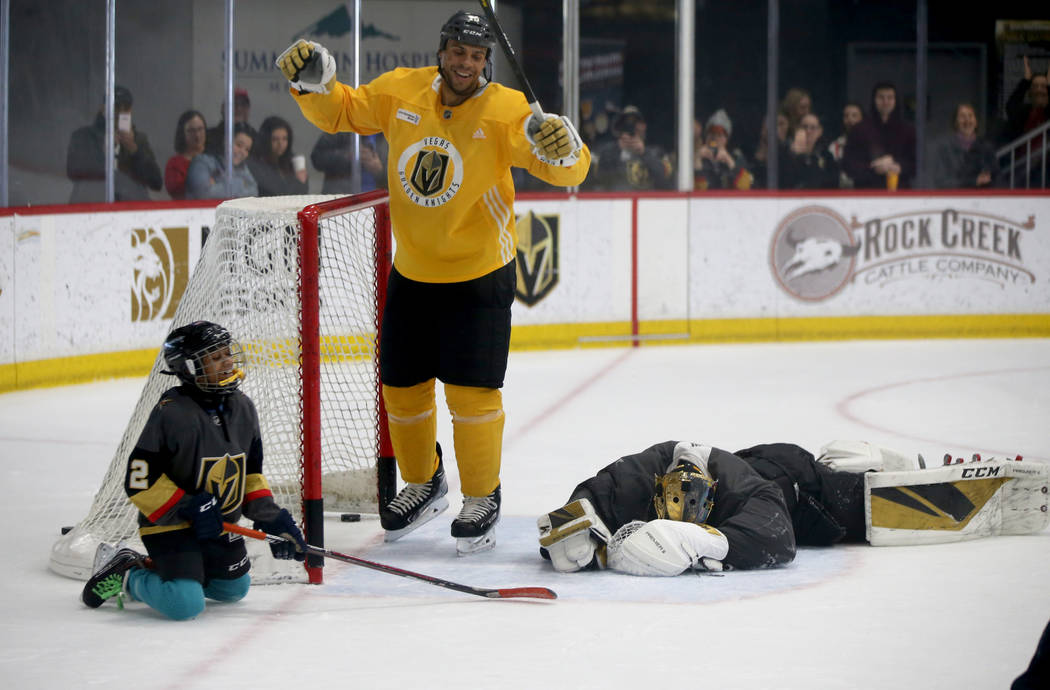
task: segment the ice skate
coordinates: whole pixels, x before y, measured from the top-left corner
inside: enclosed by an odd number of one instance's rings
[[[123,599],[126,592],[125,585],[127,574],[133,567],[145,567],[145,557],[132,549],[122,548],[114,553],[99,566],[100,555],[103,559],[113,550],[109,545],[100,544],[96,554],[96,570],[86,583],[82,592],[82,602],[90,608],[97,608],[110,598],[117,597],[118,606],[123,608]]]
[[[431,479],[424,483],[407,483],[395,498],[380,510],[380,519],[382,527],[386,530],[385,541],[390,542],[394,541],[423,525],[444,511],[449,505],[446,495],[448,490],[443,466],[439,457],[438,467]]]
[[[493,492],[483,497],[464,496],[463,507],[451,526],[451,535],[457,538],[457,555],[464,556],[495,548],[495,526],[500,517],[501,490],[498,485]]]

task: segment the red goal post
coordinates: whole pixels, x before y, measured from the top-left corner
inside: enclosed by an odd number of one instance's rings
[[[264,452],[264,471],[276,500],[299,520],[310,543],[323,547],[325,511],[374,513],[394,496],[396,468],[388,435],[378,372],[379,329],[392,253],[387,191],[380,190],[347,197],[295,196],[233,199],[216,207],[216,218],[169,328],[204,319],[224,325],[246,350],[248,372],[242,388],[258,409]],[[49,567],[60,574],[85,580],[90,575],[97,546],[102,542],[143,549],[137,527],[138,511],[123,492],[126,463],[152,409],[164,391],[179,382],[162,372],[167,368],[159,351],[137,404],[87,515],[53,544]],[[299,563],[273,560],[265,543],[248,542],[253,582],[322,581],[322,559],[309,558],[305,570]]]
[[[323,499],[321,387],[322,339],[320,306],[320,228],[324,220],[371,210],[373,214],[375,274],[374,285],[376,300],[373,365],[376,385],[376,408],[377,452],[376,456],[377,506],[382,506],[392,500],[396,486],[396,464],[390,439],[378,370],[378,347],[382,312],[392,260],[392,248],[388,192],[383,189],[321,202],[304,207],[298,214],[303,239],[300,243],[300,262],[301,270],[300,293],[302,308],[301,322],[303,401],[303,519],[304,533],[311,544],[323,547]],[[320,583],[323,558],[312,555],[306,560],[310,581]]]

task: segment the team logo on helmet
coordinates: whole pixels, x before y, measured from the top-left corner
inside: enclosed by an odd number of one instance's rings
[[[431,137],[424,138],[405,149],[398,160],[398,169],[401,186],[406,196],[414,203],[420,206],[429,207],[441,206],[451,200],[459,190],[463,177],[463,163],[461,155],[452,143],[443,137]]]

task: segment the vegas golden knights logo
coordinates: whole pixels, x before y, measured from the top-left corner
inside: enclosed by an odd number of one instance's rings
[[[245,489],[245,453],[234,456],[227,455],[220,457],[202,458],[200,471],[201,475],[197,485],[201,490],[212,494],[216,499],[222,512],[227,512],[240,504],[243,498]]]
[[[517,299],[529,306],[533,306],[547,296],[558,282],[558,234],[560,217],[556,214],[538,215],[530,211],[516,219],[516,227],[518,238],[517,252],[516,285],[515,292]]]
[[[133,281],[131,291],[131,321],[147,321],[172,318],[188,282],[189,270],[189,231],[187,227],[168,228],[136,228],[131,231]]]
[[[433,196],[442,190],[444,186],[444,180],[449,161],[449,156],[434,150],[425,150],[420,152],[416,159],[413,171],[411,175],[411,185],[421,196]]]
[[[871,523],[873,527],[921,530],[936,530],[957,531],[963,529],[986,505],[1009,478],[988,478],[982,479],[921,485],[891,486],[871,489]]]

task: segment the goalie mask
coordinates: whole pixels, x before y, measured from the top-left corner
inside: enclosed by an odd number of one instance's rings
[[[245,376],[245,357],[243,349],[224,327],[208,321],[197,321],[176,329],[170,333],[163,345],[163,354],[169,370],[161,373],[176,375],[181,381],[209,394],[227,395],[236,390]]]
[[[653,501],[658,518],[700,524],[705,524],[713,508],[713,500],[717,482],[712,480],[700,467],[690,461],[681,461],[667,473],[655,476],[655,493]]]

